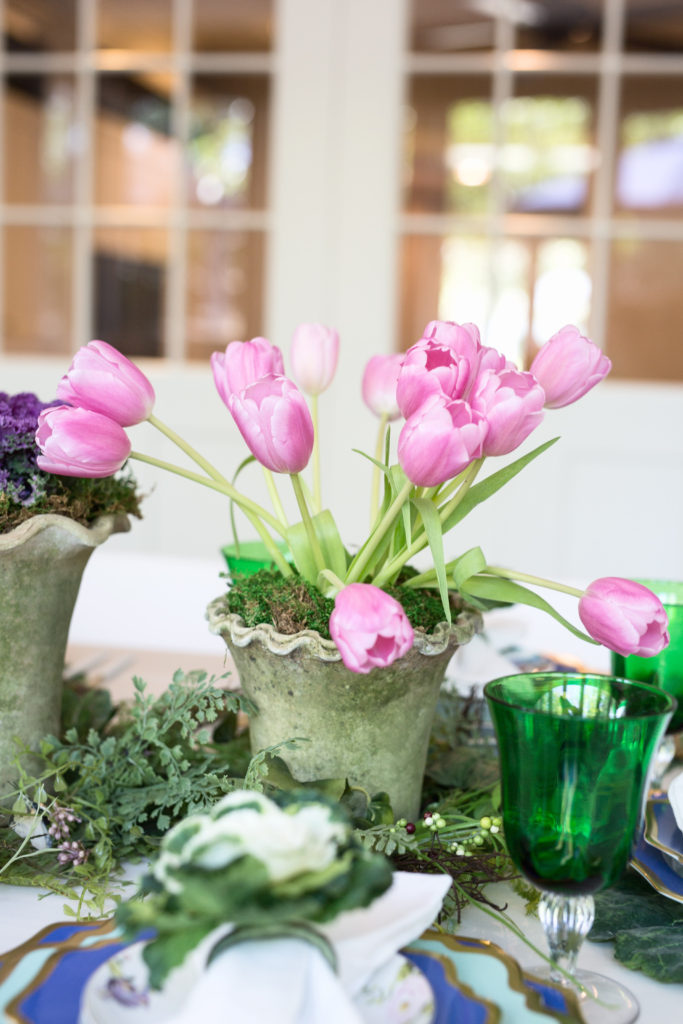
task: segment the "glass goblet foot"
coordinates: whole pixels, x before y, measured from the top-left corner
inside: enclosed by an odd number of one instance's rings
[[[552,893],[543,893],[539,906],[539,916],[549,945],[551,964],[527,968],[528,973],[541,979],[570,988],[578,1003],[585,1024],[630,1024],[639,1016],[639,1005],[634,995],[627,989],[608,977],[589,971],[576,970],[576,959],[584,938],[590,930],[594,919],[594,899],[590,895],[568,896]]]

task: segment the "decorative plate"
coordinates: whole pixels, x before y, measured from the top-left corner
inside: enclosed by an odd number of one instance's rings
[[[683,902],[683,878],[667,863],[666,856],[663,852],[642,838],[635,849],[630,862],[632,867],[648,881],[656,891],[665,896],[678,902]]]
[[[529,979],[512,958],[490,942],[428,932],[373,976],[355,1003],[367,1024],[445,1024],[457,1020],[459,1024],[541,1024],[550,1020],[579,1020],[565,992],[553,985]],[[85,924],[61,923],[48,926],[24,944],[0,957],[0,1019],[18,1024],[73,1024],[80,1019],[85,1024],[111,1019],[120,1024],[126,1006],[131,1008],[130,1020],[162,1021],[168,1011],[169,985],[162,994],[146,992],[146,979],[140,972],[139,944],[125,945],[112,920]],[[173,1011],[177,1012],[197,970],[190,961],[173,982]],[[82,998],[87,991],[99,993],[96,1001]],[[109,1013],[101,1018],[102,1007]]]
[[[683,869],[683,834],[678,827],[671,804],[667,798],[650,800],[647,805],[644,837],[647,843],[661,851],[674,871],[680,873]]]
[[[521,969],[515,960],[500,948],[487,940],[448,935],[429,931],[404,950],[405,955],[420,967],[437,994],[437,1009],[434,1024],[478,1024],[482,1022],[500,1024],[540,1024],[549,1020],[582,1021],[576,997],[558,985],[533,978]],[[444,999],[438,998],[444,982],[473,998],[486,999],[489,1016],[477,1016],[472,1009],[469,1016],[457,1014]]]

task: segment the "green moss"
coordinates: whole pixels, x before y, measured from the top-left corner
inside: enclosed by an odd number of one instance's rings
[[[0,493],[0,533],[8,532],[26,520],[40,514],[54,513],[66,516],[84,525],[89,525],[101,515],[111,513],[126,513],[141,518],[140,506],[141,496],[137,490],[137,485],[132,473],[126,472],[118,476],[99,479],[90,479],[63,477],[54,477],[54,486],[49,494],[43,496],[29,506],[24,506],[13,501],[4,493]]]
[[[241,616],[247,626],[252,627],[262,623],[272,624],[280,633],[292,634],[304,629],[313,629],[329,640],[329,619],[334,607],[334,601],[321,595],[314,586],[297,575],[285,578],[277,571],[261,570],[255,574],[236,577],[228,592],[227,601],[228,610]],[[440,598],[434,591],[414,589],[399,585],[385,588],[386,592],[401,603],[412,626],[429,633],[445,618]],[[450,600],[455,612],[460,606],[457,595]]]

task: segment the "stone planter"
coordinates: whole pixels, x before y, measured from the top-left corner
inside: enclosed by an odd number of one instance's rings
[[[416,630],[414,648],[392,665],[360,676],[344,667],[335,644],[311,630],[285,636],[266,624],[247,629],[239,616],[227,613],[224,596],[210,603],[207,614],[211,631],[222,636],[230,649],[244,693],[258,707],[258,715],[250,720],[251,751],[255,752],[293,738],[309,740],[279,754],[299,781],[343,777],[372,794],[387,791],[396,817],[414,820],[420,810],[420,799],[430,731],[441,685],[449,661],[458,646],[468,641],[481,626],[481,618],[475,611],[463,611],[449,628],[444,622],[429,636]]]
[[[0,534],[0,794],[8,791],[13,778],[12,764],[17,752],[13,737],[32,747],[47,733],[59,733],[64,659],[70,623],[83,572],[93,550],[113,533],[130,530],[129,518],[123,514],[102,516],[88,528],[64,516],[46,514],[35,516],[8,533]]]

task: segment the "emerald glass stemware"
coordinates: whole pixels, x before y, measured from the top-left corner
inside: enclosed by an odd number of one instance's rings
[[[634,841],[639,837],[651,760],[677,702],[666,692],[655,687],[610,676],[555,673],[529,673],[506,677],[488,683],[484,690],[496,732],[500,758],[505,838],[511,857],[524,876],[542,891],[540,915],[550,950],[550,977],[559,983],[571,976],[579,983],[578,993],[585,1021],[624,1024],[637,1018],[638,1006],[633,995],[604,977],[574,971],[578,950],[594,919],[593,893],[612,884],[625,869]]]

